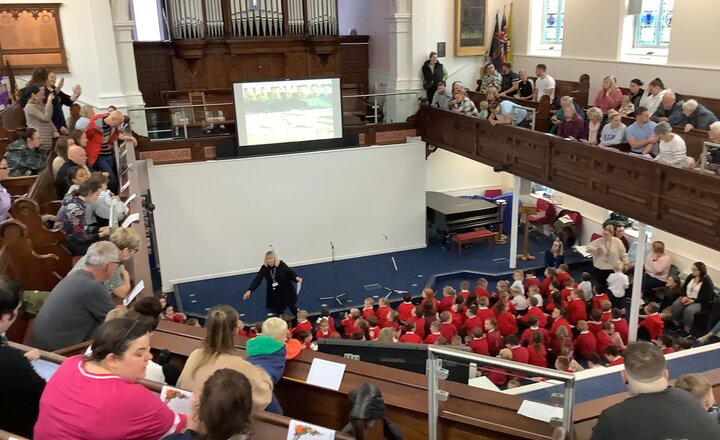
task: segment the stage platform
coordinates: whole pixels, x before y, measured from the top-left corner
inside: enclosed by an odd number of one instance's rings
[[[302,266],[292,266],[303,279],[297,308],[307,310],[312,314],[319,313],[322,307],[328,307],[334,311],[346,310],[351,307],[361,305],[366,297],[386,296],[389,288],[408,292],[418,297],[424,287],[438,289],[445,285],[457,286],[462,279],[469,279],[473,284],[478,277],[486,277],[492,284],[499,279],[511,279],[508,256],[510,248],[508,244],[491,246],[487,241],[464,248],[461,257],[434,241],[422,249]],[[265,288],[264,284],[246,301],[241,300],[255,273],[183,283],[175,286],[177,307],[189,316],[203,318],[211,307],[226,303],[237,309],[246,324],[263,320],[269,315],[265,307]],[[530,254],[537,256],[534,261],[518,261],[518,269],[532,269],[543,270],[544,252],[550,248],[551,238],[533,232],[530,241]],[[566,254],[566,261],[577,278],[581,272],[591,268],[590,262],[570,249]],[[319,298],[333,296],[345,293],[340,303],[334,300],[319,300]],[[401,299],[401,294],[392,293],[390,299],[397,302]],[[391,257],[396,260],[398,271],[394,270]]]

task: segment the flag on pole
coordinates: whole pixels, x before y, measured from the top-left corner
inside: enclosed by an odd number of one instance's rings
[[[511,2],[506,21],[504,16],[503,21],[502,32],[504,35],[505,57],[505,62],[512,62],[511,32],[512,16],[512,12],[513,4]]]
[[[500,71],[503,60],[503,56],[504,52],[500,34],[499,11],[496,11],[495,25],[493,37],[490,49],[490,53],[491,61],[497,71]]]

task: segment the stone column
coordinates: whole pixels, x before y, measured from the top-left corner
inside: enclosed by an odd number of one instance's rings
[[[417,90],[418,74],[419,67],[414,65],[412,55],[413,51],[412,40],[412,9],[410,0],[392,0],[388,19],[389,33],[389,79],[386,92],[401,92]],[[418,107],[416,95],[387,96],[385,110],[385,122],[404,122],[407,117],[415,113]]]
[[[143,135],[147,135],[147,127],[144,109],[145,103],[138,86],[137,73],[134,53],[132,33],[134,22],[130,20],[130,5],[129,0],[110,0],[117,58],[117,63],[120,79],[121,89],[124,96],[125,112],[131,117],[133,130]]]

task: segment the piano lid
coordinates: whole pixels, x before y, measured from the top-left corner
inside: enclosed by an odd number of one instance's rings
[[[497,209],[497,204],[483,200],[465,199],[438,192],[430,191],[426,191],[426,203],[427,207],[443,214],[448,215],[467,213],[475,211]]]

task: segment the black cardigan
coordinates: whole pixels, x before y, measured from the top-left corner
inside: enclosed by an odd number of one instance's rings
[[[703,310],[709,310],[710,307],[714,299],[714,284],[709,276],[705,276],[699,291],[698,296],[696,300],[697,303],[701,304]],[[683,285],[682,290],[682,295],[687,297],[687,287],[689,283],[694,277],[693,275],[689,275],[686,279]]]

